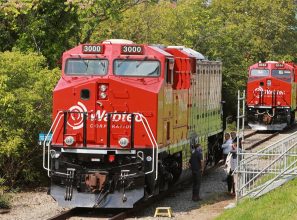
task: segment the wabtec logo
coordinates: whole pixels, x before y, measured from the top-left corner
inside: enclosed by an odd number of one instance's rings
[[[81,129],[83,126],[83,112],[88,112],[86,107],[83,103],[79,102],[76,105],[69,108],[69,116],[67,124],[75,130]],[[88,119],[90,119],[90,121],[107,122],[107,114],[106,110],[100,111],[102,110],[97,110],[96,113],[88,113]],[[132,114],[127,114],[115,113],[110,115],[110,120],[113,122],[131,122]],[[141,116],[137,114],[135,116],[135,122],[141,122],[142,120]],[[97,127],[106,127],[104,126],[98,126],[97,124]],[[95,126],[90,126],[93,127]]]
[[[285,91],[281,90],[277,90],[263,89],[260,85],[257,89],[256,87],[253,92],[255,97],[259,98],[261,93],[262,93],[267,96],[270,97],[271,97],[273,92],[275,92],[276,95],[280,95],[281,96],[285,95]]]
[[[111,115],[111,121],[116,122],[131,122],[131,119],[132,115],[130,114],[125,114],[115,113]],[[91,121],[95,121],[96,120],[100,122],[103,121],[107,122],[107,112],[105,111],[98,110],[97,109],[96,114],[90,114],[90,117]],[[141,122],[142,118],[138,115],[135,116],[135,121],[137,122]]]

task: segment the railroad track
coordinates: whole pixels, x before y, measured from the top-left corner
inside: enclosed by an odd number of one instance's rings
[[[244,135],[244,139],[246,139],[256,134],[257,134],[258,131],[254,131],[248,134]]]
[[[69,219],[73,217],[88,218],[92,218],[96,217],[96,219],[101,219],[118,220],[125,219],[129,210],[112,210],[108,210],[87,208],[79,208],[77,207],[63,212],[52,217],[46,220],[64,220]]]
[[[244,142],[245,145],[248,145],[243,148],[246,150],[251,150],[257,147],[263,143],[267,141],[280,134],[280,132],[266,133],[258,132],[258,131],[254,133],[247,137],[244,138],[246,138]],[[249,140],[252,138],[253,138],[250,143]]]
[[[263,143],[267,141],[280,134],[284,135],[282,134],[290,133],[295,130],[296,130],[297,126],[297,124],[292,124],[294,125],[289,126],[285,129],[281,131],[272,131],[269,133],[266,131],[255,131],[248,134],[244,136],[244,145],[245,145],[244,149],[247,150],[251,150],[257,147]]]
[[[62,220],[67,219],[71,217],[76,215],[78,211],[79,208],[72,208],[72,209],[65,211],[52,217],[46,220]]]

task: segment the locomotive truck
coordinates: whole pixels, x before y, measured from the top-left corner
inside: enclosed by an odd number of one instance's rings
[[[191,49],[180,46],[167,47],[143,44],[136,44],[128,40],[111,39],[98,44],[82,44],[63,53],[62,60],[62,74],[53,92],[53,102],[52,125],[48,133],[39,135],[43,146],[43,165],[51,179],[50,194],[61,206],[70,207],[132,208],[134,204],[167,189],[171,185],[177,182],[188,170],[188,161],[191,154],[191,146],[199,142],[203,146],[204,164],[209,164],[219,161],[220,157],[218,143],[222,138],[221,99],[222,77],[222,62],[206,60],[203,55]]]
[[[247,98],[246,102],[247,108],[247,118],[249,126],[254,130],[282,130],[295,121],[296,103],[296,95],[297,89],[296,85],[297,77],[297,65],[291,62],[284,62],[268,61],[266,62],[260,62],[250,66],[249,71],[247,87]]]

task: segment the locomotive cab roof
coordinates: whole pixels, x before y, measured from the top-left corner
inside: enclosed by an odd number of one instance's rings
[[[194,57],[199,60],[204,60],[206,59],[205,56],[197,51],[194,50],[190,48],[186,48],[185,46],[169,46],[166,48],[171,48],[178,49],[184,51]]]

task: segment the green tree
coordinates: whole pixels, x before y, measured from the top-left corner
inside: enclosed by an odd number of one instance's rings
[[[152,3],[157,1],[155,0],[92,0],[88,1],[82,0],[67,0],[67,5],[77,8],[77,13],[79,17],[81,28],[81,30],[79,34],[79,38],[81,43],[85,43],[90,42],[91,37],[92,37],[94,32],[100,23],[107,20],[111,19],[115,19],[119,20],[124,12],[132,8],[137,5],[145,3]]]
[[[211,17],[210,21],[217,21],[217,24],[212,32],[212,37],[208,42],[209,52],[210,56],[221,57],[224,65],[224,84],[223,95],[228,103],[233,106],[231,113],[235,114],[236,98],[237,89],[244,90],[246,83],[248,66],[260,60],[281,60],[288,57],[296,57],[296,40],[297,36],[296,27],[295,7],[292,1],[288,0],[249,0],[244,1],[226,0],[213,0],[210,6],[211,12]]]
[[[56,69],[51,71],[46,68],[46,59],[39,55],[32,53],[26,54],[17,52],[8,52],[0,53],[0,139],[0,178],[6,179],[6,184],[12,187],[20,183],[24,184],[27,182],[40,182],[40,178],[38,173],[41,169],[41,149],[37,146],[38,132],[47,130],[51,119],[51,94],[54,86],[57,81],[60,72]]]
[[[206,29],[204,24],[209,15],[205,2],[201,0],[199,1],[194,1],[186,0],[179,3],[175,3],[170,1],[161,1],[157,4],[145,3],[137,6],[123,13],[120,20],[116,18],[100,23],[97,27],[95,33],[91,38],[91,42],[99,42],[105,39],[112,38],[123,38],[132,40],[138,43],[173,45],[184,45],[190,47],[197,46],[201,47],[202,44],[197,43],[197,35],[200,35]]]
[[[14,46],[22,51],[38,52],[46,57],[50,67],[56,67],[62,52],[80,43],[84,43],[88,42],[93,34],[95,28],[103,21],[113,18],[120,18],[121,14],[128,9],[143,2],[146,2],[150,0],[92,0],[88,1],[80,0],[29,0],[25,1],[19,0],[9,0],[0,3],[0,44],[0,51],[11,50]]]
[[[35,0],[23,1],[17,0],[15,1],[8,1],[0,4],[0,7],[5,16],[3,19],[4,30],[7,36],[3,40],[8,38],[13,35],[11,42],[8,46],[2,49],[2,51],[12,49],[12,47],[18,48],[22,51],[35,51],[45,56],[48,60],[48,64],[52,67],[56,66],[59,59],[63,51],[67,50],[78,42],[77,37],[79,31],[79,27],[78,17],[75,8],[69,8],[64,1],[56,0]]]

